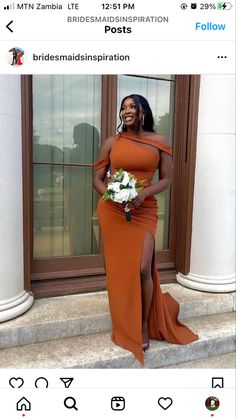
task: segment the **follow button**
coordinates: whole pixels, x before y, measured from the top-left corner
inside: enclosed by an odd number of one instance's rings
[[[205,31],[205,30],[209,31],[213,30],[214,31],[218,30],[222,30],[224,31],[226,27],[226,24],[220,24],[209,22],[204,23],[198,22],[196,22],[195,25],[195,30],[200,30]]]

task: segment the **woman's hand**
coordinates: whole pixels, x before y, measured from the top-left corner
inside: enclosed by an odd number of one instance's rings
[[[146,193],[145,189],[142,189],[139,193],[137,197],[132,200],[132,201],[128,203],[128,208],[130,208],[130,210],[133,210],[137,208],[142,204],[146,197]]]
[[[120,204],[122,203],[119,203],[115,202],[117,203],[113,202],[119,207],[119,209],[124,211],[126,204],[124,203]]]

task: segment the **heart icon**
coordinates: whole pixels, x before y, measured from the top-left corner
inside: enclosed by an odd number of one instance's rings
[[[20,377],[16,378],[12,377],[9,381],[10,386],[14,388],[19,388],[23,386],[24,382],[25,381],[21,378]]]
[[[172,405],[173,401],[170,397],[162,397],[158,399],[158,402],[159,406],[165,410],[166,410]]]

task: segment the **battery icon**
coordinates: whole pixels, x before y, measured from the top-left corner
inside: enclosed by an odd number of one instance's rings
[[[228,2],[219,2],[221,3],[217,3],[217,9],[220,10],[229,10],[233,7],[232,3]]]

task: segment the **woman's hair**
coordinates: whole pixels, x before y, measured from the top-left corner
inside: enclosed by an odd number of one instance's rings
[[[146,131],[154,132],[154,121],[152,112],[150,106],[148,102],[142,95],[136,94],[132,94],[123,98],[121,102],[119,113],[120,121],[121,121],[118,127],[117,128],[117,132],[122,124],[122,131],[127,131],[127,129],[124,123],[123,123],[120,115],[124,101],[129,98],[133,99],[134,102],[136,106],[136,110],[137,116],[139,116],[140,110],[140,106],[141,106],[144,112],[144,123],[142,126],[143,130]],[[137,119],[137,129],[141,128],[140,127],[140,122],[138,117]]]

